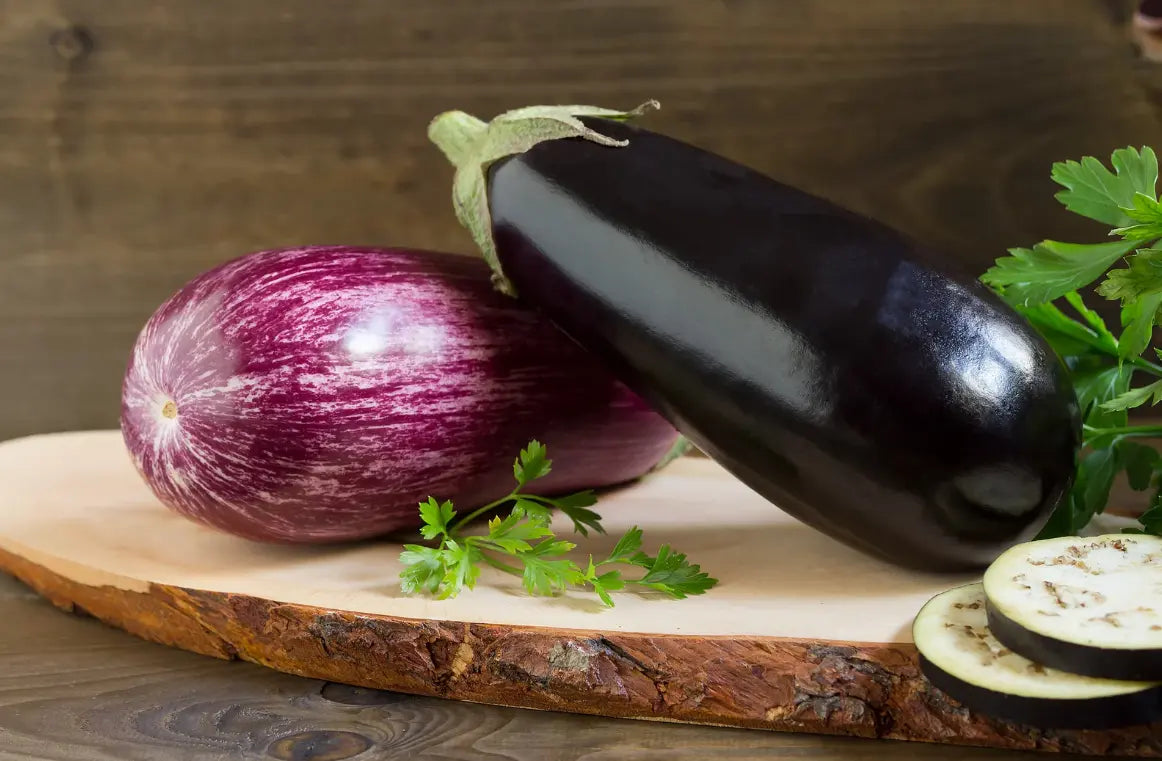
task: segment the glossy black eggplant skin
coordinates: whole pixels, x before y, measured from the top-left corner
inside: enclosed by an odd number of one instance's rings
[[[1071,485],[1080,430],[1077,401],[1060,359],[1022,318],[968,274],[950,271],[947,259],[874,222],[694,146],[627,124],[588,118],[587,124],[630,145],[614,149],[576,138],[546,142],[491,166],[487,176],[493,234],[502,267],[520,295],[607,364],[696,444],[757,492],[802,521],[848,544],[899,565],[931,571],[979,569],[1011,544],[1033,537]],[[729,512],[730,504],[707,504],[707,510]]]

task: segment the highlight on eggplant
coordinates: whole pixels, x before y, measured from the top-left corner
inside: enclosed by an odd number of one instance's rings
[[[1086,537],[1063,537],[1022,543],[1001,554],[983,575],[989,626],[1002,645],[1051,667],[1075,673],[1110,679],[1162,681],[1162,537],[1133,534],[1114,534]]]
[[[652,405],[695,444],[756,491],[802,521],[857,548],[901,566],[940,571],[982,568],[1008,546],[1034,537],[1073,483],[1081,427],[1077,399],[1061,360],[1035,329],[972,274],[954,271],[950,259],[881,224],[707,151],[630,123],[658,105],[652,101],[628,112],[584,106],[543,106],[506,112],[489,122],[452,110],[433,119],[428,135],[454,165],[453,206],[493,270],[497,288],[538,309]]]
[[[560,463],[540,483],[546,497],[623,483],[647,474],[681,442],[674,428],[544,318],[491,288],[488,267],[477,258],[431,251],[320,246],[255,252],[224,263],[194,278],[157,309],[139,334],[124,377],[121,428],[135,465],[160,501],[182,515],[251,540],[314,543],[361,539],[419,526],[417,504],[435,493],[469,510],[499,498],[511,490],[512,455],[534,437],[550,443]]]
[[[983,585],[978,582],[951,589],[932,598],[915,617],[912,636],[919,652],[921,673],[935,686],[971,710],[1002,719],[1050,729],[1109,729],[1148,723],[1162,718],[1162,683],[1100,679],[1054,669],[1019,654],[1002,644],[988,628]]]

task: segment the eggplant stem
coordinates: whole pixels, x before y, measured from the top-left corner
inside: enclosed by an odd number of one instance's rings
[[[459,110],[443,112],[433,119],[429,126],[429,137],[445,155],[452,164],[458,167],[468,160],[488,130],[487,123],[476,117]]]
[[[498,291],[512,297],[518,296],[515,287],[504,274],[493,240],[486,174],[490,165],[502,159],[526,152],[541,142],[571,138],[580,138],[611,147],[624,147],[628,142],[611,138],[582,123],[581,117],[595,117],[618,121],[627,121],[661,107],[657,100],[649,100],[628,111],[582,105],[534,106],[507,111],[487,122],[459,110],[445,111],[432,119],[428,127],[428,137],[444,154],[455,168],[452,197],[454,210],[459,221],[470,233],[481,254],[494,273],[493,282]]]

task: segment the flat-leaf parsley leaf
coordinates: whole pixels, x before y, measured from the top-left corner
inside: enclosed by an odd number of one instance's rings
[[[1090,244],[1044,241],[1031,248],[1013,248],[980,277],[1028,319],[1067,364],[1083,416],[1083,446],[1073,487],[1041,532],[1041,537],[1079,533],[1106,506],[1114,479],[1124,469],[1134,490],[1154,489],[1153,507],[1141,517],[1142,531],[1162,534],[1162,458],[1157,451],[1131,440],[1162,436],[1162,425],[1128,425],[1128,410],[1162,401],[1162,366],[1142,356],[1148,347],[1162,307],[1162,207],[1157,198],[1158,161],[1154,149],[1129,147],[1113,151],[1110,162],[1113,172],[1093,157],[1053,164],[1051,178],[1064,188],[1055,196],[1071,211],[1109,225],[1108,234],[1122,240]],[[1095,284],[1098,295],[1120,302],[1121,334],[1116,336],[1096,313],[1085,305],[1078,291]]]
[[[525,493],[525,486],[552,471],[545,446],[534,439],[512,464],[516,486],[510,494],[459,517],[450,501],[440,502],[433,497],[419,504],[422,537],[430,541],[438,540],[438,547],[407,544],[399,557],[402,563],[401,588],[405,594],[429,594],[445,600],[475,586],[482,563],[520,578],[529,595],[557,595],[573,587],[590,588],[607,607],[615,605],[611,593],[631,587],[679,599],[706,592],[718,582],[668,545],[661,545],[655,558],[641,551],[643,534],[636,526],[625,532],[606,559],[596,562],[591,554],[584,569],[568,555],[577,545],[555,537],[551,526],[552,510],[558,510],[572,521],[574,531],[587,538],[590,531],[605,533],[600,514],[590,509],[598,500],[592,489],[552,499]],[[475,519],[511,504],[507,515],[495,515],[487,521],[487,534],[467,534],[463,531]],[[628,566],[645,570],[636,578],[626,578],[621,570],[610,566]]]

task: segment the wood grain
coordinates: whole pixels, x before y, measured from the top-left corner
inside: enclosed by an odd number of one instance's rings
[[[919,761],[1014,761],[1039,757],[1031,753],[764,732],[609,719],[478,705],[360,688],[285,675],[240,662],[222,662],[142,642],[90,619],[62,614],[12,580],[0,577],[0,684],[0,761],[132,761],[177,758],[195,760],[280,758],[319,761],[344,759],[438,761],[480,759],[523,761],[690,761],[807,758],[829,761],[895,758]],[[1085,757],[1060,755],[1061,760]]]
[[[158,303],[198,271],[252,249],[306,243],[404,244],[469,251],[448,207],[449,169],[424,139],[424,124],[438,111],[455,105],[484,115],[532,102],[584,101],[623,106],[657,96],[664,108],[649,124],[880,218],[947,250],[951,258],[977,271],[1006,248],[1051,236],[1092,236],[1100,233],[1056,207],[1047,174],[1051,161],[1155,140],[1162,122],[1128,36],[1125,3],[1075,0],[950,0],[918,6],[911,0],[874,0],[841,4],[755,0],[435,0],[424,2],[273,0],[220,4],[191,0],[59,0],[0,0],[0,397],[10,401],[0,422],[0,438],[38,431],[103,427],[115,424],[120,378],[134,334]]]

